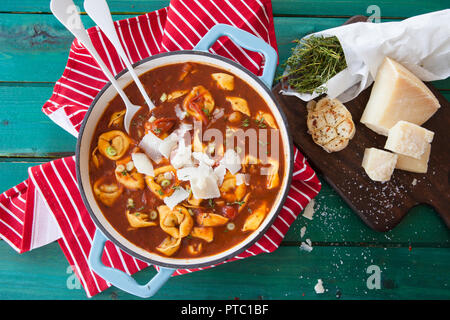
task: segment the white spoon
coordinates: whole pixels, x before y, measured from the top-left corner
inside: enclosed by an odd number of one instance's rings
[[[148,95],[139,78],[135,72],[127,55],[126,54],[118,37],[107,2],[104,0],[84,0],[84,7],[87,13],[90,17],[97,25],[110,41],[125,64],[127,68],[138,88],[145,100],[150,110],[151,110],[155,107]]]
[[[113,86],[115,88],[125,104],[126,108],[126,113],[124,119],[124,124],[125,130],[129,133],[131,121],[136,113],[140,110],[141,107],[131,103],[127,96],[113,76],[97,52],[93,45],[83,24],[79,15],[78,9],[75,5],[72,0],[51,0],[50,8],[54,16],[68,29],[89,52],[97,62],[104,73]]]

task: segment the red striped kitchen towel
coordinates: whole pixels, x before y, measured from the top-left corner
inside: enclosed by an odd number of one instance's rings
[[[77,187],[74,156],[29,168],[29,179],[0,195],[0,236],[16,250],[21,253],[57,240],[89,297],[106,289],[111,285],[90,270],[87,261],[96,227],[84,205]],[[169,7],[137,17],[115,22],[117,31],[129,57],[134,62],[161,52],[192,48],[211,27],[218,23],[226,23],[250,32],[276,47],[271,4],[269,0],[172,0]],[[43,108],[44,113],[66,130],[76,136],[86,111],[94,98],[107,81],[100,69],[86,49],[75,40],[71,47],[67,64],[62,76],[57,82],[52,95]],[[252,247],[230,261],[276,250],[290,226],[309,201],[317,195],[321,187],[320,181],[299,150],[295,149],[294,175],[288,197],[278,217],[263,237]],[[260,54],[242,49],[225,37],[212,47],[211,51],[236,61],[256,74],[261,74],[263,59]],[[149,265],[123,252],[108,241],[102,258],[105,264],[132,274]],[[99,54],[115,75],[125,68],[112,46],[97,27],[89,29],[89,34]],[[175,274],[186,274],[200,269],[177,270]]]

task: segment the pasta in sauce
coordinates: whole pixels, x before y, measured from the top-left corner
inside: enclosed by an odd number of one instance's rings
[[[267,104],[253,88],[240,78],[214,66],[196,63],[179,63],[160,67],[146,72],[140,78],[156,107],[150,111],[146,107],[142,108],[134,118],[128,136],[123,125],[125,106],[118,95],[110,102],[98,124],[91,144],[90,177],[96,200],[105,217],[116,230],[131,242],[148,251],[173,258],[188,258],[209,256],[226,250],[240,243],[261,225],[276,200],[284,178],[284,152],[278,136],[270,133],[277,132],[278,126]],[[134,104],[146,106],[133,82],[124,90]],[[208,133],[213,133],[214,139],[206,137]],[[228,140],[236,144],[229,148]],[[239,138],[238,132],[245,134]]]

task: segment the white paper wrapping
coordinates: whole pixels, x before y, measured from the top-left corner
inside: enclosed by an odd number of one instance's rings
[[[417,16],[398,22],[375,23],[361,22],[341,26],[316,33],[313,35],[335,36],[339,39],[344,52],[347,64],[347,68],[335,76],[326,83],[327,95],[345,102],[352,100],[362,91],[372,84],[375,78],[378,68],[386,55],[399,62],[424,81],[432,81],[444,79],[450,76],[450,9]],[[289,89],[280,91],[286,95],[294,95],[305,101],[313,99],[320,94],[301,94]]]

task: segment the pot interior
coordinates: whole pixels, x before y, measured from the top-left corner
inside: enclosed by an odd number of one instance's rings
[[[183,268],[189,268],[206,266],[218,263],[233,257],[240,253],[249,247],[267,231],[281,208],[286,197],[289,187],[292,174],[293,164],[292,145],[284,114],[280,112],[269,89],[255,76],[245,69],[227,59],[202,52],[184,51],[180,52],[163,54],[151,57],[135,64],[135,70],[138,75],[142,75],[148,71],[164,65],[188,62],[193,62],[212,65],[237,76],[245,81],[258,92],[268,105],[279,126],[281,140],[283,145],[285,164],[284,171],[279,175],[283,177],[280,192],[270,211],[257,230],[252,233],[243,241],[231,248],[211,256],[187,259],[164,257],[143,249],[132,243],[115,230],[105,217],[96,202],[90,182],[89,171],[90,145],[98,122],[110,102],[117,94],[114,88],[108,83],[96,97],[87,113],[81,129],[76,152],[77,162],[77,175],[81,193],[86,206],[97,227],[112,241],[123,250],[141,260],[164,267]],[[121,87],[125,88],[133,81],[130,75],[125,69],[116,77]]]

